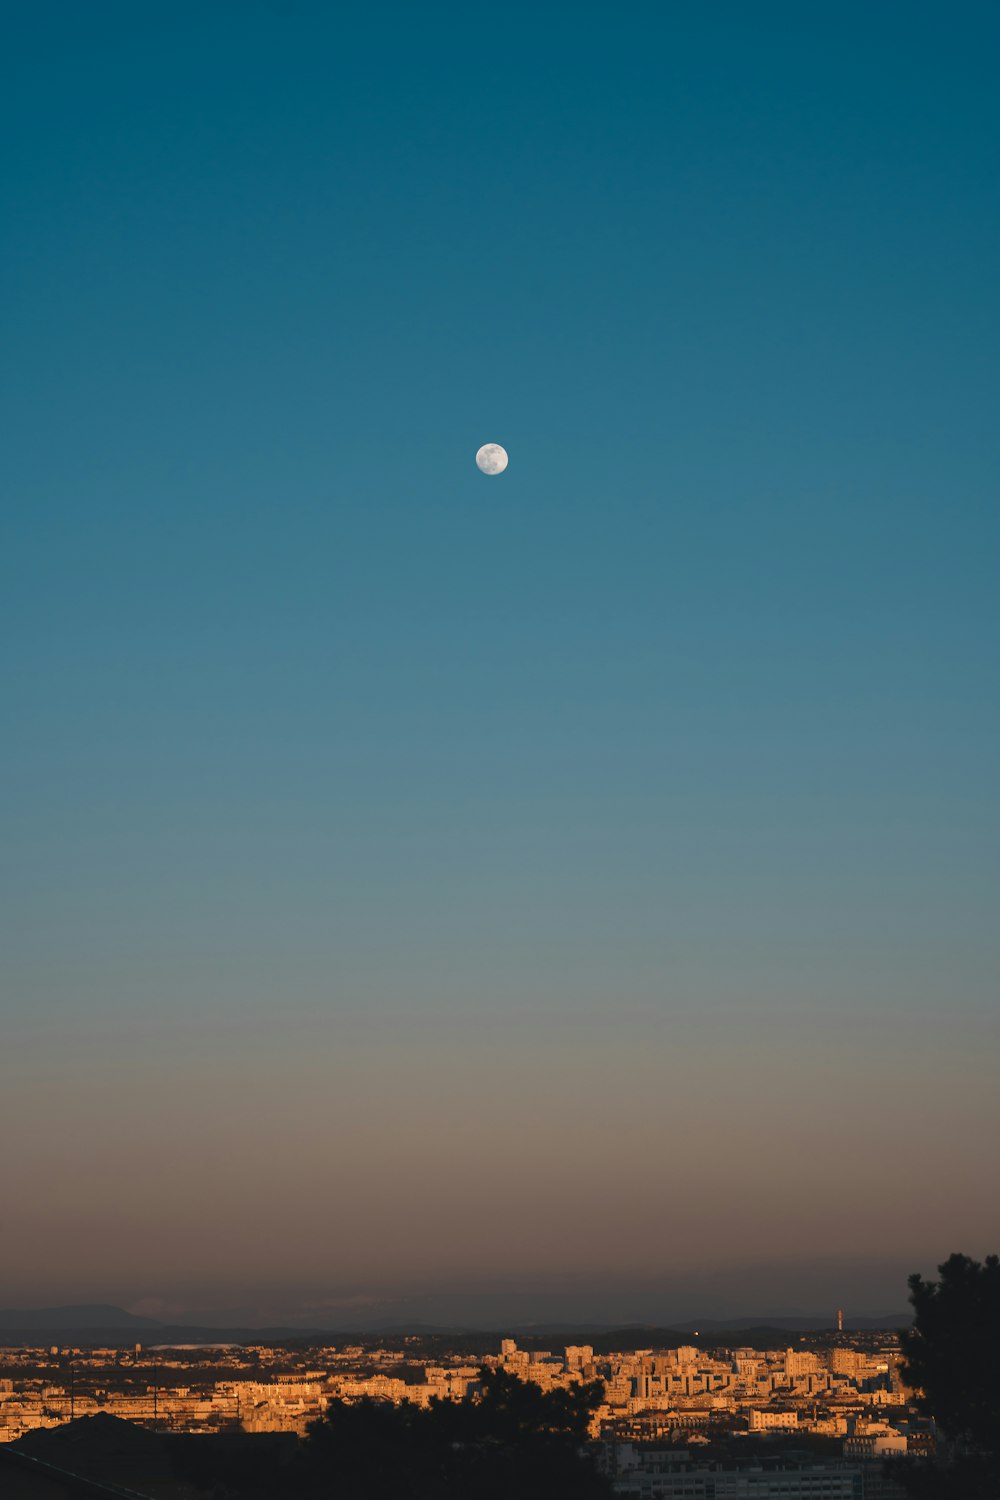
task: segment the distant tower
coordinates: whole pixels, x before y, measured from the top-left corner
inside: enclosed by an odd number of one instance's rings
[[[837,1309],[837,1327],[838,1333],[843,1333],[843,1309]]]

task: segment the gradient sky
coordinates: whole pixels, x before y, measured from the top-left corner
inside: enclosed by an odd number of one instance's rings
[[[995,4],[688,4],[512,7],[218,3],[20,3],[4,7],[2,324],[3,1000],[0,1081],[5,1140],[0,1306],[104,1298],[150,1311],[222,1310],[282,1319],[422,1297],[438,1316],[568,1309],[609,1316],[903,1307],[906,1272],[997,1248],[1000,556],[1000,115],[995,74],[1000,22]],[[487,440],[510,450],[508,472],[486,480],[472,459]]]

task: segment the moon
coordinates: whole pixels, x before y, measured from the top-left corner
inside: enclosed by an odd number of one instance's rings
[[[475,458],[476,465],[483,474],[494,475],[504,472],[508,464],[508,454],[501,445],[494,443],[488,443],[479,448]]]

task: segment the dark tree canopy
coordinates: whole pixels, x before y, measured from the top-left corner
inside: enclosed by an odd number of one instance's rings
[[[377,1500],[404,1495],[410,1500],[544,1500],[563,1495],[582,1500],[607,1496],[608,1488],[584,1453],[589,1416],[603,1398],[602,1382],[548,1392],[507,1372],[482,1370],[479,1392],[460,1401],[433,1400],[428,1408],[363,1400],[352,1404],[331,1403],[323,1418],[312,1424],[302,1453],[302,1495],[336,1496],[338,1500]]]
[[[915,1314],[912,1330],[903,1336],[904,1379],[919,1392],[920,1406],[935,1419],[948,1437],[1000,1459],[1000,1258],[992,1254],[981,1264],[962,1254],[955,1254],[938,1267],[939,1281],[924,1281],[918,1274],[909,1277],[910,1299]]]
[[[273,1443],[252,1436],[175,1439],[174,1472],[208,1500],[414,1500],[574,1500],[606,1500],[611,1491],[586,1452],[588,1420],[603,1398],[602,1381],[547,1392],[509,1373],[483,1369],[477,1392],[461,1401],[433,1399],[428,1408],[367,1398],[353,1402],[333,1401],[300,1444],[280,1434]]]

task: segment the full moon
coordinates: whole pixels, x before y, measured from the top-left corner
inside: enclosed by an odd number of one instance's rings
[[[480,471],[488,475],[495,475],[504,471],[508,464],[508,454],[501,445],[494,443],[487,443],[478,450],[475,460]]]

